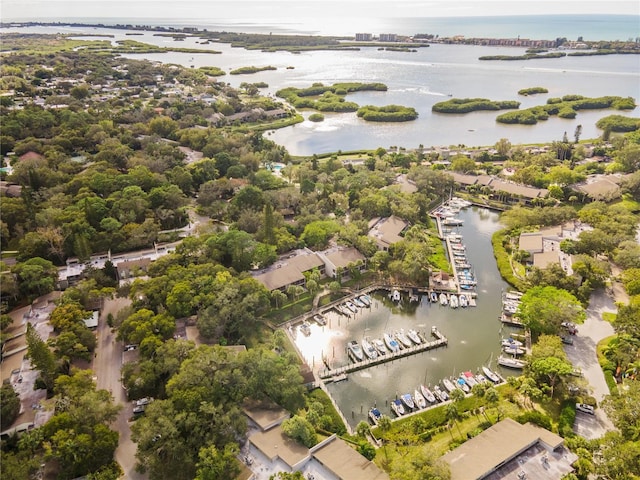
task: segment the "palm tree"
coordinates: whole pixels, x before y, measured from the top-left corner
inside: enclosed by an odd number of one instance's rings
[[[356,433],[359,437],[364,438],[370,433],[370,427],[368,423],[364,421],[361,421],[357,424],[356,429]]]
[[[501,420],[500,419],[500,411],[497,407],[499,403],[500,399],[499,392],[493,387],[491,387],[486,390],[485,394],[485,398],[488,404],[496,408],[497,412],[497,421]]]
[[[462,434],[457,422],[461,417],[456,404],[454,403],[448,403],[445,410],[446,413],[446,417],[449,422],[453,421],[457,428],[462,439]],[[455,392],[451,392],[452,394]]]
[[[383,444],[383,450],[385,454],[385,464],[388,464],[389,460],[388,461],[388,456],[386,448],[386,440],[385,436],[387,432],[391,429],[392,423],[390,418],[386,415],[382,415],[378,421],[378,426],[383,435],[381,439]]]

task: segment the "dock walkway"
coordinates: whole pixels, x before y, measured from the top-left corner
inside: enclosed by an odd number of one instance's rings
[[[334,368],[326,368],[318,373],[319,377],[324,380],[328,379],[332,381],[339,378],[346,374],[400,358],[440,347],[447,346],[448,340],[442,333],[438,331],[436,327],[432,327],[431,333],[435,340],[428,342],[423,342],[419,344],[393,352],[389,352],[384,355],[379,355],[374,359],[369,359]]]

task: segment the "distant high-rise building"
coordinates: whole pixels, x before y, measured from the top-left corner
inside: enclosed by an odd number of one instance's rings
[[[355,37],[356,41],[371,41],[372,39],[373,38],[371,33],[356,33]]]
[[[394,33],[387,33],[383,34],[379,34],[379,40],[382,42],[393,42],[397,41],[397,35]]]

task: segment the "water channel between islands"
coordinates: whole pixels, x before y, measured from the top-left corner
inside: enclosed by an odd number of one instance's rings
[[[351,340],[382,338],[385,332],[393,333],[401,329],[416,329],[424,339],[433,340],[431,330],[434,325],[448,340],[448,346],[424,351],[349,373],[346,381],[327,384],[327,389],[351,426],[368,419],[368,410],[375,405],[382,413],[394,418],[389,403],[404,393],[411,393],[423,383],[434,385],[444,378],[469,370],[476,373],[482,365],[488,365],[505,377],[514,372],[496,366],[496,360],[500,353],[500,339],[515,330],[503,326],[499,320],[501,309],[501,294],[510,287],[500,277],[492,250],[491,235],[501,227],[498,221],[498,213],[485,209],[473,207],[462,211],[458,216],[465,222],[461,227],[455,227],[454,231],[462,234],[468,258],[473,267],[477,281],[477,306],[457,309],[430,303],[427,296],[422,296],[419,303],[410,303],[406,294],[399,306],[390,300],[386,291],[373,292],[371,307],[359,309],[355,315],[348,318],[332,310],[325,314],[327,325],[322,327],[312,322],[310,336],[305,336],[298,332],[296,336],[296,345],[310,367],[317,371],[324,370],[323,357],[333,369],[348,364],[347,343]]]

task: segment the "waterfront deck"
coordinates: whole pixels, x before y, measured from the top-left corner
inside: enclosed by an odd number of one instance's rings
[[[417,345],[401,349],[396,352],[389,352],[384,355],[380,355],[374,359],[369,359],[334,368],[330,368],[325,359],[325,369],[318,372],[318,376],[324,380],[335,381],[336,378],[341,378],[342,374],[346,374],[391,361],[395,359],[400,358],[440,347],[447,346],[449,340],[436,328],[432,326],[431,333],[435,340],[428,342],[424,341]]]

